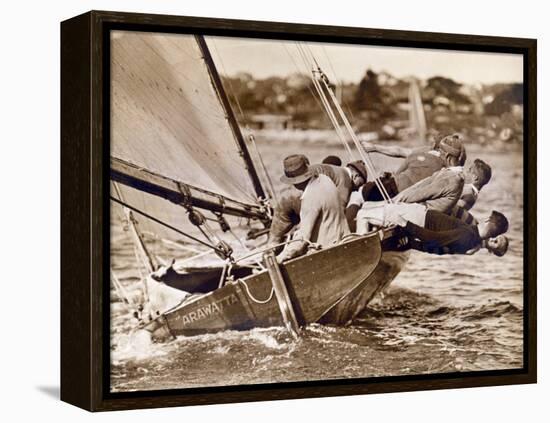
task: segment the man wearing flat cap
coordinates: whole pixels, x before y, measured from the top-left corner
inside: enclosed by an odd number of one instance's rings
[[[294,186],[301,193],[300,200],[300,227],[294,237],[295,242],[289,243],[282,252],[276,259],[280,262],[305,254],[310,243],[314,243],[324,247],[328,247],[340,241],[349,231],[338,190],[335,184],[327,175],[317,172],[310,166],[306,157],[302,155],[291,155],[284,159],[284,175],[280,178],[283,183]]]

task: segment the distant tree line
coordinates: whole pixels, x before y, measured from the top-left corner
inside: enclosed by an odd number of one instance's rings
[[[285,78],[273,77],[259,80],[246,73],[241,73],[231,77],[223,77],[224,84],[240,121],[245,124],[253,115],[262,114],[288,115],[296,126],[319,128],[329,127],[330,123],[323,110],[310,78],[301,74],[294,74]],[[336,87],[336,92],[346,112],[353,117],[355,125],[375,127],[392,118],[399,118],[403,113],[398,106],[408,102],[408,81],[396,78],[386,73],[379,74],[369,69],[357,84],[351,83]],[[475,87],[465,86],[449,78],[437,76],[425,81],[421,88],[422,103],[431,106],[449,107],[452,112],[474,109],[473,105],[482,109],[484,114],[499,115],[509,112],[514,105],[523,103],[523,84],[496,84],[492,86]],[[484,104],[484,99],[491,100]]]

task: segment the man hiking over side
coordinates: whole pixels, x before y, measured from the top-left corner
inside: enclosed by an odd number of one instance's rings
[[[398,225],[402,227],[409,241],[405,248],[412,248],[432,254],[472,254],[484,247],[497,256],[501,256],[506,252],[508,245],[508,239],[502,236],[508,229],[508,221],[502,213],[495,211],[476,225],[467,224],[456,218],[435,210],[430,210],[423,204],[391,203],[393,204],[381,204],[368,210],[358,226],[358,233],[366,233],[369,229],[369,225],[380,226]]]
[[[458,135],[454,134],[445,137],[433,146],[414,149],[396,146],[389,146],[375,145],[365,142],[361,143],[367,152],[378,152],[386,155],[406,158],[404,162],[393,174],[385,172],[380,179],[391,198],[411,186],[445,167],[463,166],[466,160],[466,152],[462,141]],[[384,199],[376,185],[371,181],[362,189],[362,193],[364,201],[380,201]]]
[[[473,164],[466,169],[459,167],[450,167],[442,169],[425,179],[408,188],[394,197],[394,202],[417,203],[421,203],[426,205],[430,209],[438,211],[460,218],[457,214],[457,206],[468,201],[470,209],[475,203],[477,196],[471,198],[471,190],[474,189],[478,192],[490,180],[491,174],[491,167],[480,159],[476,159]]]
[[[449,213],[450,215],[459,219],[468,224],[476,224],[477,222],[473,215],[469,212],[475,204],[481,190],[490,180],[492,176],[492,169],[486,162],[476,158],[465,174],[465,184],[460,198],[457,203]]]

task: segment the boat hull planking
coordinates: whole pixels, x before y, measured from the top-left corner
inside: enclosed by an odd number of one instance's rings
[[[381,242],[377,234],[370,234],[314,253],[291,260],[281,266],[281,271],[300,326],[318,321],[341,300],[360,287],[378,267],[382,254]],[[245,330],[257,327],[268,327],[284,325],[268,272],[264,271],[228,284],[210,293],[197,298],[165,313],[162,319],[170,333],[174,335],[195,335],[226,330]],[[160,332],[162,326],[157,323],[155,325]]]

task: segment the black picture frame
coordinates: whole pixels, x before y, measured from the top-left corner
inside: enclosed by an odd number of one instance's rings
[[[61,22],[61,400],[91,411],[113,410],[329,396],[535,383],[537,376],[536,300],[536,157],[537,61],[536,40],[529,39],[295,24],[99,11],[92,11]],[[522,369],[321,381],[121,393],[110,393],[109,386],[109,268],[109,208],[108,204],[109,170],[109,31],[117,29],[145,31],[312,41],[489,52],[514,53],[523,55],[524,81],[524,241],[524,365]]]

